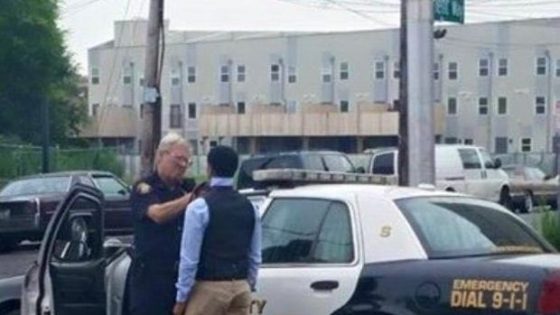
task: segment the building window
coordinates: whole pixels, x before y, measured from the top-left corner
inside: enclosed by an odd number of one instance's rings
[[[560,59],[557,59],[556,62],[556,77],[560,77]]]
[[[395,61],[393,64],[393,78],[398,79],[400,78],[400,61]]]
[[[347,62],[342,62],[340,65],[340,80],[348,80],[349,76],[349,67]]]
[[[170,106],[170,128],[181,128],[182,126],[181,113],[181,105],[177,104],[174,104]]]
[[[488,98],[484,97],[480,97],[478,101],[479,115],[487,115],[488,113]]]
[[[531,152],[532,150],[532,139],[530,138],[522,138],[521,141],[521,151],[524,152]]]
[[[297,79],[296,69],[295,66],[289,66],[288,71],[288,82],[291,83],[296,83]]]
[[[130,74],[125,74],[123,77],[123,84],[126,85],[130,85],[132,82],[132,78]]]
[[[448,65],[448,76],[449,80],[457,80],[458,78],[458,63],[456,62],[450,62]]]
[[[380,80],[381,80],[385,78],[385,63],[382,61],[379,61],[375,62],[375,79]]]
[[[450,97],[448,98],[447,107],[447,114],[450,115],[456,115],[457,113],[457,99],[454,97]]]
[[[480,59],[479,62],[479,76],[484,77],[488,76],[489,72],[489,60],[487,59]]]
[[[171,75],[171,85],[174,86],[179,86],[180,82],[180,75],[176,72],[178,71],[173,71]]]
[[[246,69],[245,65],[238,65],[237,68],[237,81],[240,82],[245,82],[246,76]]]
[[[141,119],[145,118],[144,117],[144,112],[143,114],[144,108],[144,104],[140,104],[139,113],[140,120]]]
[[[440,76],[439,63],[434,63],[433,68],[433,76],[434,80],[439,80]]]
[[[91,83],[92,85],[96,85],[99,84],[100,80],[99,75],[99,69],[94,67],[95,68],[91,68]]]
[[[188,83],[195,83],[196,81],[196,68],[193,66],[189,66],[187,69],[187,79]]]
[[[323,83],[330,83],[332,81],[332,77],[331,70],[332,69],[324,68],[323,67],[321,75],[321,79]]]
[[[227,65],[222,65],[220,68],[220,81],[224,83],[230,82],[229,81],[229,75],[230,77],[229,71],[230,67]]]
[[[508,59],[502,58],[500,58],[498,64],[498,75],[501,76],[507,76],[508,74]]]
[[[240,114],[245,114],[246,110],[245,102],[238,102],[237,105],[237,113]]]
[[[197,107],[196,103],[189,103],[188,106],[188,118],[191,119],[196,119],[197,117]]]
[[[538,115],[546,114],[546,98],[542,96],[538,96],[535,100],[535,113]]]
[[[99,104],[97,103],[93,104],[92,105],[92,115],[93,117],[97,117],[99,108]]]
[[[497,111],[498,115],[503,115],[507,114],[507,98],[505,97],[500,97],[498,98],[498,102]]]
[[[349,102],[346,100],[341,100],[340,103],[340,112],[344,112],[345,113],[349,111]]]
[[[139,86],[143,87],[145,84],[145,79],[144,78],[140,78],[139,81]]]
[[[546,75],[547,71],[547,61],[545,57],[539,57],[537,58],[536,73],[538,75]]]
[[[280,66],[277,64],[272,64],[270,68],[271,70],[271,80],[272,82],[276,82],[279,81],[280,77]]]
[[[467,145],[473,145],[474,143],[473,139],[471,139],[465,138],[464,140],[464,144]]]

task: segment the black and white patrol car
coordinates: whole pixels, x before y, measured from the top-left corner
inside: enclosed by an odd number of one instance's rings
[[[419,189],[367,184],[321,184],[272,191],[260,205],[263,215],[263,264],[259,277],[257,291],[251,306],[251,314],[282,315],[338,315],[357,314],[361,315],[532,314],[547,315],[560,314],[560,257],[550,245],[513,214],[496,204],[456,194]],[[40,251],[39,261],[26,276],[22,304],[24,314],[81,314],[125,314],[125,285],[129,262],[129,250],[114,243],[103,249],[102,205],[99,194],[86,187],[78,187],[71,192],[51,222]],[[311,178],[330,177],[324,174],[313,175],[293,172],[282,177],[283,182],[293,175],[303,182]],[[344,174],[336,174],[331,179],[343,182]],[[368,178],[361,176],[356,181],[367,182]],[[273,172],[261,174],[266,179]]]

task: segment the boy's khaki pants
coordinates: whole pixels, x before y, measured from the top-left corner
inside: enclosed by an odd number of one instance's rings
[[[185,315],[249,315],[251,303],[251,292],[249,284],[246,280],[235,280],[231,281],[197,281],[194,286],[188,301]]]

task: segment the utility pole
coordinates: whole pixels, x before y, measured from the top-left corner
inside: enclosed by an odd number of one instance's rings
[[[400,38],[400,55],[399,66],[400,70],[399,87],[399,100],[398,104],[399,116],[399,134],[398,175],[399,173],[398,184],[401,186],[408,186],[409,173],[408,166],[408,117],[407,113],[408,107],[407,82],[408,77],[407,58],[407,27],[406,23],[407,11],[407,0],[401,0]]]
[[[161,137],[161,97],[159,87],[159,59],[160,55],[159,50],[160,37],[163,26],[163,0],[151,0],[148,25],[146,48],[145,70],[144,75],[145,81],[143,115],[144,119],[143,121],[141,137],[142,144],[141,159],[141,170],[142,176],[146,176],[153,171],[154,157],[156,149]]]
[[[408,75],[407,79],[408,103],[408,153],[409,186],[415,186],[422,184],[435,184],[435,142],[434,119],[433,84],[433,67],[433,0],[407,0],[406,14],[407,52],[407,69]]]
[[[42,133],[42,173],[46,173],[50,172],[49,153],[50,140],[49,111],[49,105],[46,96],[42,101]]]

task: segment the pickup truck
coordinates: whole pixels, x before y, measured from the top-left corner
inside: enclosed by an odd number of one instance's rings
[[[531,228],[500,205],[460,194],[425,189],[378,185],[367,183],[314,184],[286,189],[274,189],[259,203],[263,226],[263,263],[251,307],[251,314],[281,315],[347,315],[366,315],[536,314],[551,315],[560,313],[560,255]],[[23,315],[126,314],[126,282],[132,248],[116,241],[104,241],[102,195],[93,188],[76,186],[69,193],[50,222],[41,247],[38,260],[25,276],[21,303]],[[284,182],[294,175],[302,182],[329,178],[339,182],[344,174],[280,174],[262,170],[262,178],[279,175]],[[364,178],[354,178],[363,183]]]

